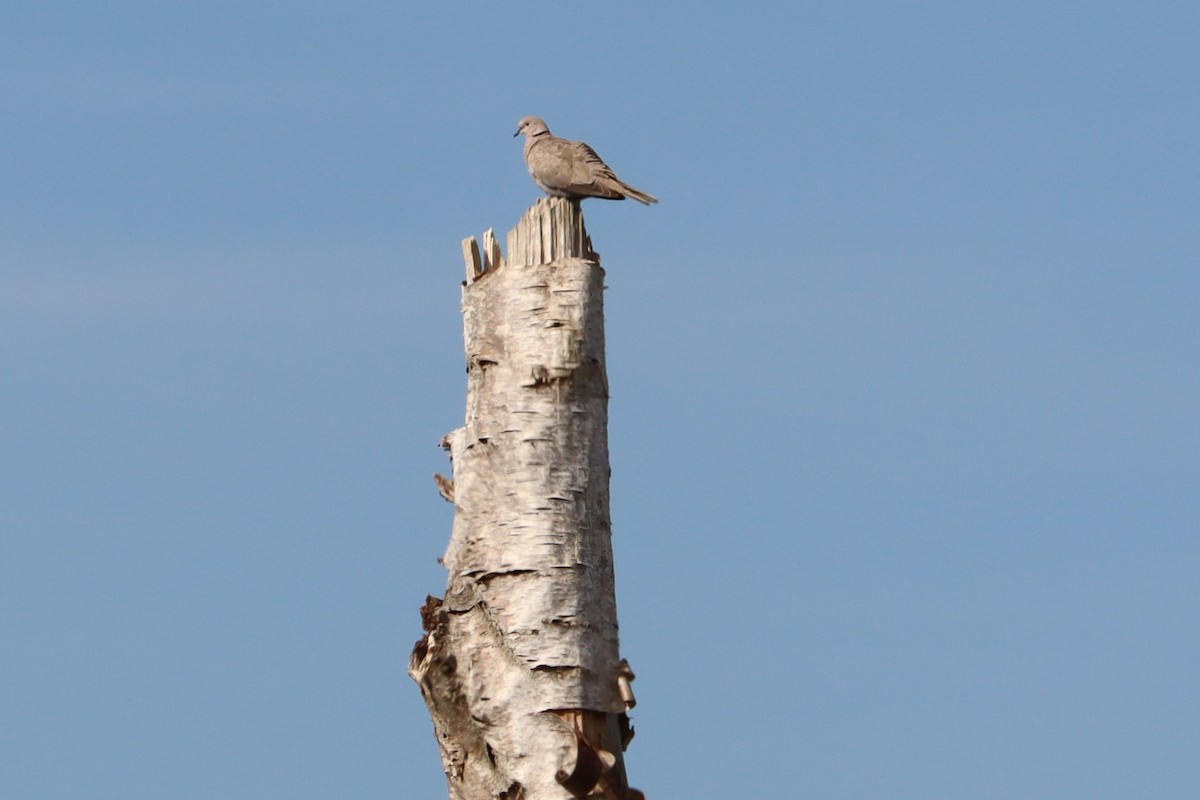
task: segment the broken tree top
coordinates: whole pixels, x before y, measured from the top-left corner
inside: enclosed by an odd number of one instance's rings
[[[549,195],[578,201],[588,197],[617,200],[629,197],[647,205],[658,202],[656,198],[620,180],[590,146],[585,143],[553,136],[543,119],[533,116],[526,116],[520,120],[516,135],[525,134],[524,157],[533,180]]]
[[[579,206],[574,202],[560,198],[540,198],[522,217],[518,224],[507,236],[507,257],[503,253],[492,229],[488,229],[483,235],[483,252],[474,236],[464,239],[462,243],[468,284],[493,273],[504,265],[530,266],[580,260],[599,264],[599,255],[594,252]]]

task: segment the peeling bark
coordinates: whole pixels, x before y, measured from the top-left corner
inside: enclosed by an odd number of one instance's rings
[[[429,598],[421,613],[426,634],[414,647],[409,670],[427,700],[453,800],[566,800],[571,797],[641,800],[641,792],[628,788],[622,754],[633,733],[626,714],[634,702],[629,683],[634,675],[619,655],[611,538],[607,436],[608,391],[604,356],[603,273],[586,232],[578,204],[551,198],[539,200],[508,236],[508,258],[503,259],[492,231],[485,233],[482,255],[473,237],[463,243],[468,272],[462,298],[468,377],[466,424],[443,439],[454,467],[452,479],[436,476],[440,494],[455,505],[453,532],[443,562],[449,574],[445,598]]]

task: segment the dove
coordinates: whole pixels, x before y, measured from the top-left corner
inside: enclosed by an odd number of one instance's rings
[[[577,201],[590,197],[619,200],[629,197],[647,205],[658,202],[656,198],[620,180],[590,146],[585,143],[553,136],[543,119],[533,116],[526,116],[520,120],[515,136],[525,134],[524,156],[533,181],[549,195]]]

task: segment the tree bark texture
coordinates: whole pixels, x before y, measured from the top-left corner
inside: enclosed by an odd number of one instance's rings
[[[578,203],[547,197],[530,209],[509,236],[506,260],[490,230],[485,235],[482,255],[473,237],[463,242],[468,271],[462,298],[468,381],[466,424],[443,439],[453,464],[453,479],[436,476],[440,492],[456,506],[451,539],[442,561],[449,572],[445,598],[429,598],[422,612],[425,635],[414,648],[409,668],[430,709],[452,800],[565,800],[569,798],[641,800],[642,792],[628,788],[622,753],[633,734],[626,713],[634,704],[629,666],[620,658],[611,543],[602,270],[585,229]]]

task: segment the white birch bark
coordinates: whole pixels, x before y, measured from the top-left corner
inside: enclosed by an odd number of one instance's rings
[[[540,199],[508,236],[508,257],[503,261],[491,230],[485,235],[483,256],[473,238],[464,242],[468,276],[462,298],[468,379],[466,424],[444,439],[454,467],[454,480],[438,477],[439,490],[456,506],[452,537],[443,560],[449,574],[445,599],[429,598],[422,613],[426,634],[414,649],[409,669],[429,705],[452,800],[565,800],[570,797],[639,800],[643,794],[627,787],[622,752],[632,735],[626,712],[633,704],[628,665],[620,659],[611,542],[602,270],[587,235],[578,205],[562,199]]]

